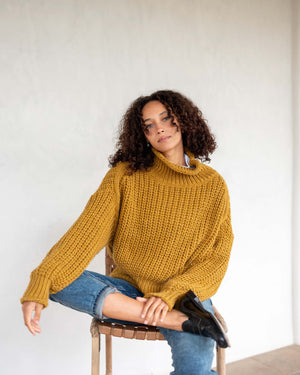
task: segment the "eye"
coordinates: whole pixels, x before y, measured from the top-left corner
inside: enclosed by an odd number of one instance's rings
[[[165,121],[169,119],[169,117],[165,117],[164,119],[163,117],[163,121]]]
[[[147,128],[152,126],[152,124],[147,124],[146,126],[146,130]]]

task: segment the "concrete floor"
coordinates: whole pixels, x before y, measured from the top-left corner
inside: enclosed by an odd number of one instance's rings
[[[285,347],[269,352],[251,357],[238,361],[230,363],[226,365],[226,375],[300,375],[300,345],[293,345]]]

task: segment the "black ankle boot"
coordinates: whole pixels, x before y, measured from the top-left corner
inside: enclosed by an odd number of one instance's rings
[[[230,346],[229,340],[223,328],[219,322],[212,313],[206,310],[197,296],[190,289],[185,295],[182,300],[176,303],[174,307],[185,314],[190,318],[184,322],[183,321],[182,327],[183,331],[184,331],[196,334],[201,334],[204,336],[209,337],[215,340],[220,348],[225,348]]]

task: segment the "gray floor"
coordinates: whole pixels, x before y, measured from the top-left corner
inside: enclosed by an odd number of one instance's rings
[[[300,375],[300,345],[293,345],[278,349],[273,351],[258,355],[238,361],[227,364],[226,369],[226,375]]]

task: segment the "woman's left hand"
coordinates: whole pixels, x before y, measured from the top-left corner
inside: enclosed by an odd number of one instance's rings
[[[136,297],[136,301],[137,300],[141,302],[144,302],[144,306],[141,313],[141,318],[145,318],[144,323],[145,324],[154,325],[155,327],[159,321],[163,321],[169,309],[168,304],[161,299],[153,296],[153,297],[148,298],[140,297]]]

